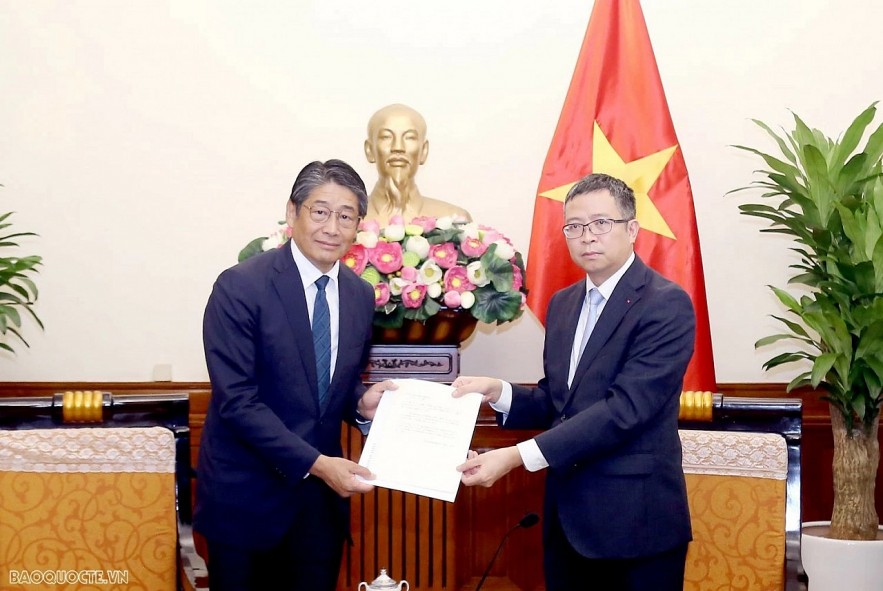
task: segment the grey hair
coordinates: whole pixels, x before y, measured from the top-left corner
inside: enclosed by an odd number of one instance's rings
[[[315,189],[323,185],[332,183],[348,189],[354,193],[358,201],[358,212],[360,217],[364,217],[367,212],[368,197],[364,182],[357,172],[346,162],[336,159],[332,159],[325,162],[315,161],[308,164],[301,170],[296,179],[292,188],[290,199],[294,204],[298,214],[301,206]]]
[[[619,179],[603,173],[591,173],[584,177],[573,186],[568,192],[565,199],[565,204],[578,196],[605,189],[610,193],[625,219],[634,219],[636,215],[636,199],[633,191],[626,183]]]

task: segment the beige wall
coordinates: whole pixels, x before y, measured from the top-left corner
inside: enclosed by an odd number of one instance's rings
[[[294,2],[0,0],[0,184],[0,211],[16,210],[16,227],[41,233],[23,250],[45,257],[38,310],[47,328],[42,334],[30,324],[25,332],[32,345],[14,357],[0,353],[0,380],[151,380],[156,365],[171,365],[174,380],[207,380],[201,348],[201,314],[213,281],[249,239],[270,231],[281,216],[295,173],[309,160],[339,157],[351,162],[371,185],[376,175],[362,153],[365,123],[376,107],[402,101],[420,110],[429,122],[430,157],[417,179],[424,193],[466,206],[476,219],[505,231],[521,251],[527,251],[535,189],[592,7],[589,0],[502,0],[427,2],[298,1]],[[883,42],[878,34],[883,8],[863,0],[751,0],[725,3],[694,0],[646,0],[644,11],[675,125],[691,176],[704,258],[718,382],[785,381],[793,372],[763,373],[760,367],[770,352],[754,353],[752,342],[776,329],[768,315],[779,311],[765,284],[783,284],[789,259],[783,241],[758,234],[759,223],[737,215],[738,198],[723,193],[748,183],[755,163],[728,146],[765,142],[749,118],[789,126],[789,108],[830,133],[839,132],[858,111],[883,95]],[[541,376],[542,329],[530,315],[501,330],[482,329],[464,348],[462,370],[529,382]]]

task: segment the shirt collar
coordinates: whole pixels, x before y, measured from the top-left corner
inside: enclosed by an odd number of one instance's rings
[[[303,253],[299,249],[293,239],[290,241],[292,254],[300,275],[303,284],[305,288],[312,285],[322,274],[329,276],[332,281],[337,284],[338,280],[340,265],[339,261],[336,261],[331,269],[327,272],[323,273],[309,261]]]
[[[605,302],[609,299],[618,283],[635,259],[635,254],[633,250],[630,255],[623,265],[610,277],[599,286],[594,285],[590,278],[586,275],[586,294],[593,288],[597,289],[603,297]]]

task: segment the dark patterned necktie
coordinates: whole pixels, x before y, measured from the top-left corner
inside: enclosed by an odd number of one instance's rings
[[[315,282],[317,289],[313,312],[312,331],[316,361],[318,388],[318,399],[320,411],[324,411],[328,395],[330,380],[331,341],[330,328],[330,314],[326,296],[325,288],[329,280],[328,276],[322,275]]]

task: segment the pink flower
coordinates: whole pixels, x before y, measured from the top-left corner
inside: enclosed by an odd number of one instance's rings
[[[344,256],[341,261],[358,275],[362,274],[366,267],[368,262],[368,256],[365,247],[359,244],[354,244]]]
[[[464,254],[470,257],[479,257],[486,251],[488,246],[480,240],[476,238],[467,238],[460,243],[460,248]]]
[[[414,267],[410,266],[406,266],[401,268],[401,277],[409,282],[416,282],[418,277],[418,270]]]
[[[453,290],[445,293],[443,300],[445,306],[452,309],[461,306],[461,296],[459,292]]]
[[[364,220],[360,223],[359,228],[360,231],[365,231],[370,232],[376,235],[380,235],[380,225],[377,221],[372,219],[373,220]]]
[[[446,292],[455,291],[459,293],[466,291],[472,291],[477,287],[469,281],[467,277],[467,269],[461,266],[455,266],[445,272],[444,279],[444,285]]]
[[[424,285],[413,283],[404,287],[401,293],[403,305],[407,308],[418,308],[422,305],[426,295],[426,290],[428,288]]]
[[[508,241],[508,239],[502,234],[493,228],[488,226],[480,225],[479,227],[482,232],[482,241],[487,245],[501,239]]]
[[[375,307],[383,306],[389,301],[390,297],[390,293],[389,284],[381,282],[374,286],[375,303]]]
[[[429,258],[437,263],[441,268],[448,269],[457,264],[457,256],[456,247],[451,243],[444,243],[442,244],[436,244],[431,246],[429,254]]]
[[[512,289],[516,291],[521,290],[523,283],[523,276],[519,266],[512,264],[513,272],[513,285]]]
[[[400,215],[393,215],[389,220],[388,225],[393,226],[403,226],[405,225],[403,217]]]
[[[432,217],[424,216],[419,216],[412,219],[411,224],[417,225],[423,228],[424,234],[433,230],[436,226],[436,219]]]
[[[401,244],[397,242],[392,242],[379,241],[373,249],[368,250],[368,259],[377,269],[381,273],[392,273],[399,270],[402,266],[402,255]]]

